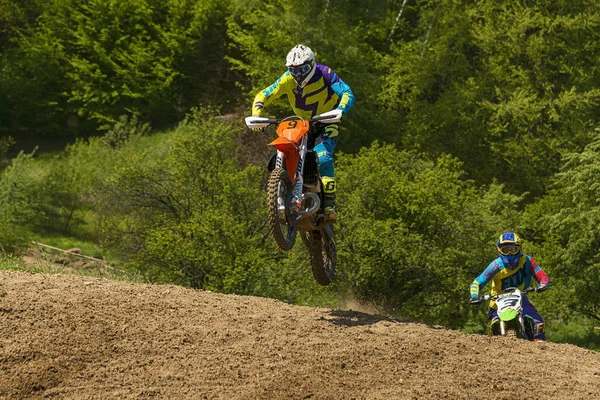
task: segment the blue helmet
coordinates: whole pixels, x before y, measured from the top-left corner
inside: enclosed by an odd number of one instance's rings
[[[505,232],[498,238],[497,243],[497,247],[500,257],[505,265],[512,269],[516,268],[522,255],[522,242],[520,237],[514,232]]]

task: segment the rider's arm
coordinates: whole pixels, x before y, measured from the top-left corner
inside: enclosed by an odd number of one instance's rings
[[[287,93],[285,89],[287,82],[291,76],[289,72],[286,71],[282,76],[277,79],[277,81],[270,86],[265,89],[261,90],[255,97],[253,103],[252,112],[252,116],[260,116],[264,107],[273,101],[281,97],[282,95]]]
[[[346,114],[354,104],[354,95],[350,87],[344,82],[334,73],[337,80],[333,82],[332,87],[333,91],[340,97],[340,101],[337,108],[341,110]]]
[[[489,264],[487,268],[473,281],[470,287],[470,292],[471,298],[475,298],[479,297],[479,292],[481,288],[485,287],[493,278],[495,274],[499,271],[499,266],[495,260]]]
[[[537,263],[534,259],[530,257],[531,273],[533,275],[540,285],[550,286],[550,279],[548,275],[546,273]]]
[[[337,74],[328,67],[324,66],[323,65],[324,69],[322,69],[324,78],[330,87],[334,92],[340,99],[337,109],[341,109],[345,115],[352,107],[354,103],[354,95],[351,89],[345,82],[341,80]]]
[[[480,285],[476,278],[472,283],[470,287],[470,297],[475,299],[479,297]]]

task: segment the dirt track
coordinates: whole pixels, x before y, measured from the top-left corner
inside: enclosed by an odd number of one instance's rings
[[[171,286],[134,284],[68,275],[48,275],[0,271],[0,399],[48,398],[69,399],[429,399],[600,399],[600,353],[570,345],[529,343],[510,338],[494,338],[434,328],[419,324],[394,322],[379,316],[357,312],[293,306],[269,299],[217,294]],[[490,369],[491,353],[507,361]]]

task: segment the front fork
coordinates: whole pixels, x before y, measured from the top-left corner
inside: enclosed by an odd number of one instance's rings
[[[516,322],[517,323],[520,330],[520,334],[523,338],[527,338],[528,333],[527,332],[525,324],[525,318],[522,314],[517,317]],[[499,332],[500,336],[507,336],[506,322],[501,320],[498,320]]]
[[[501,336],[506,336],[507,332],[506,329],[506,325],[504,321],[499,321],[499,325],[500,333]]]

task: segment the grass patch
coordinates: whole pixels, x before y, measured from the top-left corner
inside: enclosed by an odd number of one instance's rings
[[[79,249],[83,255],[100,259],[104,259],[104,252],[97,244],[90,240],[68,236],[64,236],[64,234],[58,233],[43,233],[45,234],[40,234],[30,242],[33,247],[44,247],[49,249],[48,245],[57,249],[67,251],[73,249]]]
[[[596,326],[590,321],[578,321],[574,323],[558,324],[547,331],[547,337],[549,341],[560,343],[568,343],[594,350],[600,351],[600,326]]]
[[[0,270],[24,271],[26,271],[25,265],[18,257],[11,255],[0,254]]]
[[[124,281],[135,283],[147,283],[143,276],[138,273],[122,269],[118,266],[101,259],[95,260],[82,257],[76,254],[72,254],[46,247],[31,247],[19,256],[8,254],[0,254],[0,270],[23,271],[34,273],[51,274],[66,274],[102,278],[113,280]]]

